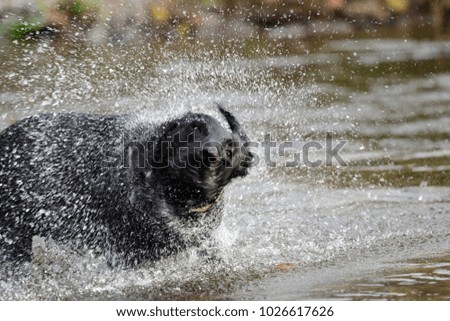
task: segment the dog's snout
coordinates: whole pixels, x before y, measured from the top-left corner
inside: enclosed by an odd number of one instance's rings
[[[242,164],[241,162],[242,167],[246,168],[250,168],[255,157],[255,155],[247,149],[246,150],[243,156],[244,156],[243,159]]]

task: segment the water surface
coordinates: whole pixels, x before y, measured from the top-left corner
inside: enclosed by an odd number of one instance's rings
[[[355,39],[313,42],[252,40],[242,42],[139,44],[129,46],[38,43],[0,43],[0,129],[23,117],[45,111],[76,111],[102,113],[138,113],[144,120],[159,121],[189,110],[217,114],[212,104],[218,100],[238,116],[254,141],[262,141],[267,132],[277,141],[292,141],[295,147],[280,155],[273,150],[276,167],[268,167],[260,150],[261,160],[249,177],[235,182],[226,191],[226,216],[216,235],[224,258],[221,262],[207,263],[192,250],[137,270],[111,271],[102,259],[77,254],[51,243],[38,250],[36,261],[13,274],[0,273],[0,298],[4,300],[171,299],[402,299],[449,299],[450,199],[450,42],[405,39]],[[341,154],[348,166],[334,165],[311,168],[301,164],[295,167],[283,166],[304,143],[313,140],[323,143],[329,131],[335,141],[347,140]],[[322,149],[312,155],[313,159],[323,159]]]

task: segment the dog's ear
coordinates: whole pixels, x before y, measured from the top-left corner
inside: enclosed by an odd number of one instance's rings
[[[161,125],[161,129],[159,135],[160,138],[169,139],[171,139],[171,137],[176,129],[179,128],[180,124],[178,120],[171,120],[173,121],[169,121]]]
[[[236,171],[236,176],[245,176],[247,172],[247,168],[252,166],[252,162],[256,156],[249,150],[248,146],[250,145],[250,140],[241,125],[236,118],[232,113],[226,110],[220,105],[216,103],[216,105],[220,112],[225,118],[227,121],[234,136],[238,138],[239,140],[240,149],[243,159],[241,163],[238,171]]]
[[[240,139],[242,144],[249,141],[249,139],[247,135],[243,129],[241,125],[236,118],[232,113],[224,109],[220,104],[216,103],[216,105],[222,115],[224,116],[228,123],[233,134],[237,135]]]

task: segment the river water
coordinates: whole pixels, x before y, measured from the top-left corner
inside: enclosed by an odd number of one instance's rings
[[[0,43],[0,130],[25,116],[45,111],[76,111],[102,113],[136,113],[149,121],[160,121],[189,110],[216,114],[213,102],[220,102],[235,114],[255,142],[262,142],[267,134],[277,143],[292,142],[292,146],[280,154],[276,149],[271,151],[272,166],[262,147],[255,150],[261,158],[248,177],[235,182],[227,188],[224,220],[215,236],[219,243],[222,257],[221,262],[206,262],[192,250],[136,270],[116,271],[109,269],[102,258],[79,255],[49,242],[36,250],[36,260],[14,272],[0,272],[0,300],[175,299],[252,299],[289,300],[316,299],[376,299],[403,300],[450,299],[450,91],[450,43],[442,41],[419,41],[411,39],[364,39],[316,41],[254,40],[241,41],[164,43],[143,43],[126,46],[106,45],[35,43]],[[331,166],[326,165],[324,149],[313,149],[309,159],[323,161],[319,167],[309,167],[301,160],[295,167],[285,165],[301,152],[305,142],[316,142],[324,146],[327,131],[336,146],[340,140],[347,141],[339,153],[345,164],[333,160]]]

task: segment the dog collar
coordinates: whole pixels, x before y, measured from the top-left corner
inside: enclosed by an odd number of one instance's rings
[[[219,194],[214,200],[212,203],[208,204],[205,205],[197,208],[193,208],[189,210],[189,213],[194,213],[201,214],[209,210],[216,201],[221,197],[223,193],[223,188],[222,190]]]
[[[190,213],[203,213],[207,211],[213,204],[213,203],[200,207],[196,208],[194,208],[189,210]]]

